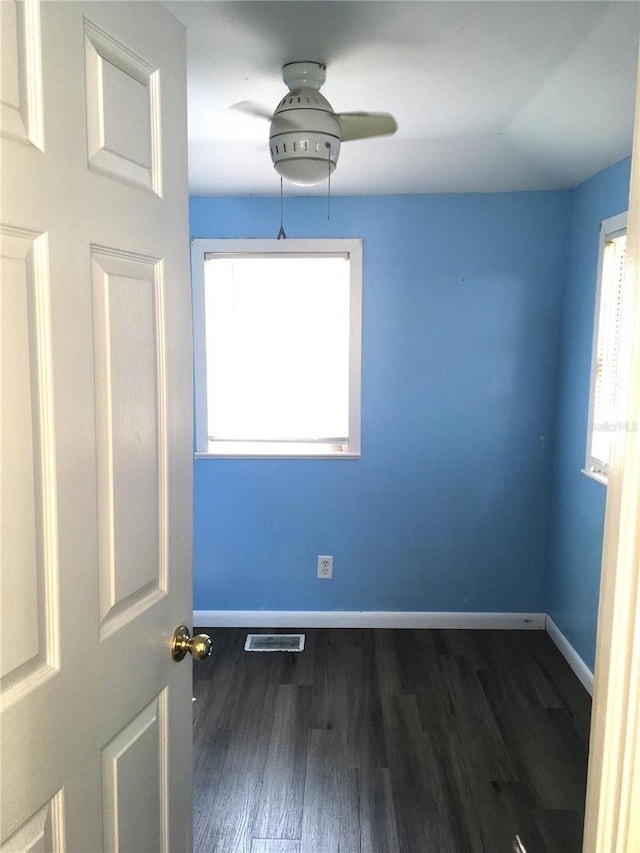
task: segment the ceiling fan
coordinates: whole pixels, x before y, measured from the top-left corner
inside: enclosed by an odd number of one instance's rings
[[[234,106],[244,111],[270,120],[269,148],[274,167],[281,177],[299,186],[310,186],[327,179],[336,167],[342,142],[394,134],[397,129],[397,122],[391,114],[362,112],[336,113],[329,102],[319,91],[326,78],[326,65],[317,62],[306,61],[286,63],[282,70],[283,79],[289,90],[272,114],[265,108],[250,102],[243,102]]]

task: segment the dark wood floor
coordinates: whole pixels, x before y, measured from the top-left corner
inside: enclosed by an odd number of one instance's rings
[[[209,631],[214,641],[214,657],[194,667],[194,853],[503,853],[579,853],[581,848],[590,708],[590,699],[544,631],[364,630],[306,630],[306,647],[303,653],[245,653],[243,647],[248,628]]]

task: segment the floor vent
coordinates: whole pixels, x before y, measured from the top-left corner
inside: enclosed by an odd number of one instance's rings
[[[244,647],[245,651],[264,652],[300,652],[304,650],[305,634],[248,634]]]

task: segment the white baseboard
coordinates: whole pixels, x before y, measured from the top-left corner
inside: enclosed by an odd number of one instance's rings
[[[193,624],[199,627],[314,628],[424,628],[545,630],[546,613],[502,613],[390,611],[270,611],[194,610]]]
[[[195,610],[193,614],[193,625],[205,628],[226,627],[281,628],[285,629],[302,628],[372,628],[409,629],[413,628],[545,630],[566,660],[572,670],[588,692],[593,696],[593,674],[550,616],[543,613],[440,612],[418,611],[295,611]]]
[[[553,641],[577,677],[591,696],[593,696],[593,686],[594,676],[581,657],[568,640],[551,617],[547,614],[545,629],[548,635]]]

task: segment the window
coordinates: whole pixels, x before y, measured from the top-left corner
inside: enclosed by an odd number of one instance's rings
[[[354,457],[360,455],[360,389],[362,245],[360,240],[288,240],[193,240],[192,249],[196,383],[196,450],[200,455]]]
[[[618,377],[622,323],[624,315],[624,272],[627,214],[623,213],[601,222],[598,270],[598,285],[596,299],[587,444],[585,473],[606,485],[613,436],[616,430],[622,428],[617,419]]]

